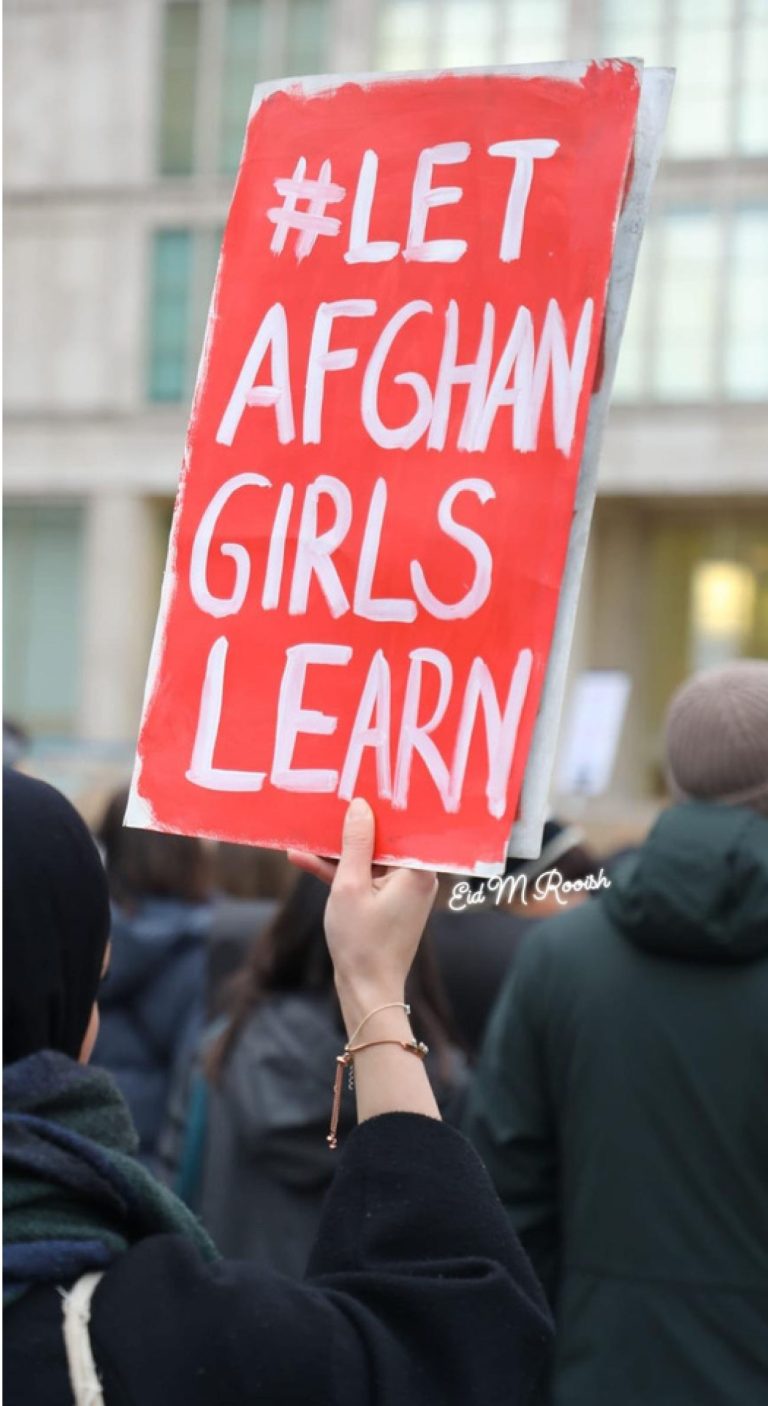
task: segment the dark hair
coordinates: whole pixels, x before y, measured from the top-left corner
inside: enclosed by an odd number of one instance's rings
[[[213,860],[216,889],[231,897],[241,899],[285,899],[293,887],[295,880],[295,873],[284,852],[266,849],[250,845],[219,842],[216,846]]]
[[[560,856],[556,862],[556,867],[565,881],[577,881],[597,874],[600,866],[600,861],[597,855],[586,846],[579,843],[573,846]]]
[[[120,905],[129,908],[142,899],[149,896],[175,898],[191,902],[204,902],[210,897],[212,885],[211,861],[204,845],[199,839],[180,835],[154,832],[124,827],[123,822],[128,793],[123,789],[114,794],[108,803],[95,835],[104,849],[107,875],[112,899]]]
[[[325,939],[323,922],[328,893],[327,887],[317,878],[303,872],[271,925],[255,939],[243,965],[230,982],[226,1012],[228,1019],[225,1029],[209,1048],[205,1062],[206,1074],[215,1082],[219,1079],[243,1029],[250,1016],[266,998],[276,993],[299,992],[331,993],[333,989],[333,966]],[[428,932],[421,942],[408,979],[406,997],[411,1005],[415,1032],[439,1055],[444,1054],[451,1043],[459,1043],[454,1034],[448,1005],[429,938]],[[340,1037],[343,1029],[339,1012]]]

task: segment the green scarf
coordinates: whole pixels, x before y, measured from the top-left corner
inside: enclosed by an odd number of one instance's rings
[[[14,1301],[33,1285],[69,1283],[89,1270],[104,1269],[132,1245],[152,1234],[176,1233],[192,1241],[205,1259],[215,1259],[215,1247],[194,1215],[136,1159],[137,1138],[127,1107],[106,1072],[82,1066],[56,1051],[41,1051],[5,1068],[3,1077],[4,1093],[4,1302]]]

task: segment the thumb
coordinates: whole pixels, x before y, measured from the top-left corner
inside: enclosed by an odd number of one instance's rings
[[[338,877],[359,884],[370,883],[375,830],[375,821],[372,809],[363,798],[354,798],[347,809],[343,828],[342,851],[337,870]]]

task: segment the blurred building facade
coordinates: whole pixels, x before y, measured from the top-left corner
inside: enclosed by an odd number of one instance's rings
[[[254,82],[281,74],[525,62],[619,54],[677,66],[677,87],[652,219],[645,237],[601,463],[601,487],[574,648],[573,666],[627,669],[634,687],[608,806],[621,814],[660,789],[660,728],[665,698],[690,668],[743,654],[768,654],[768,7],[768,0],[464,0],[5,0],[5,388],[5,710],[39,735],[131,742],[135,736],[187,414],[218,247]]]

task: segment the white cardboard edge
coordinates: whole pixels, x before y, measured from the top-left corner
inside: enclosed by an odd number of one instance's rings
[[[625,204],[618,221],[605,312],[602,385],[591,399],[575,501],[574,513],[549,660],[521,793],[519,820],[512,826],[507,853],[526,860],[539,857],[558,740],[558,730],[582,577],[597,487],[599,452],[638,255],[660,153],[675,74],[669,68],[645,68],[642,75],[634,148],[634,168]]]
[[[123,824],[128,827],[146,829],[156,829],[154,812],[148,801],[137,790],[137,765],[135,761]]]

